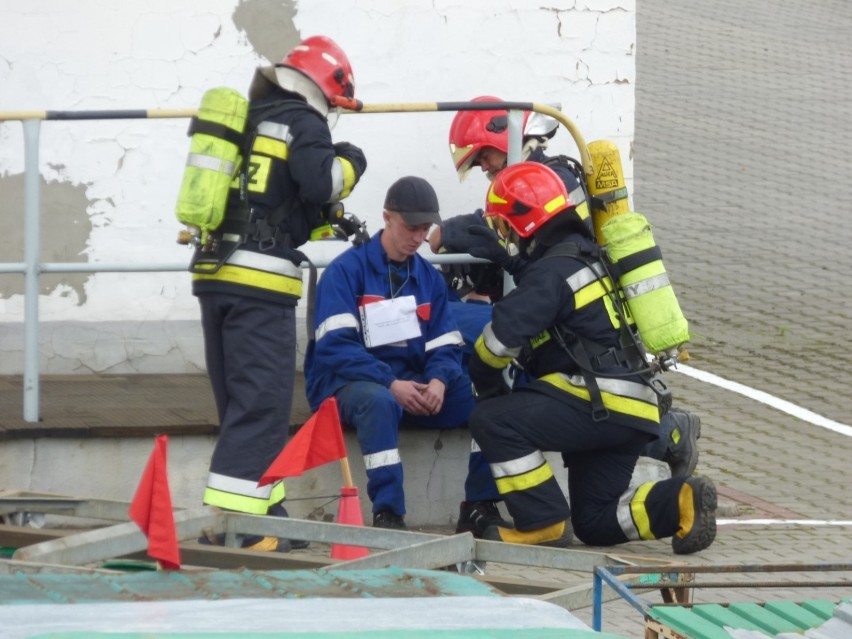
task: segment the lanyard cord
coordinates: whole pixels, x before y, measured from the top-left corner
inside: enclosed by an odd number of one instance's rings
[[[388,265],[388,280],[389,284],[390,298],[393,299],[398,295],[410,278],[410,263],[406,260],[406,278],[394,289],[394,275],[398,280],[399,276],[398,272],[401,268],[394,269],[390,262]],[[392,274],[392,269],[394,270],[393,277]]]

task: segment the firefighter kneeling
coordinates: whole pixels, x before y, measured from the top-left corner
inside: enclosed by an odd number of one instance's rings
[[[587,545],[606,546],[636,540],[672,537],[673,552],[687,555],[707,548],[715,539],[717,495],[713,481],[702,477],[676,478],[629,487],[634,467],[645,445],[658,436],[661,407],[665,410],[654,375],[629,339],[617,294],[600,258],[599,248],[576,213],[563,183],[551,169],[538,163],[521,162],[498,172],[488,191],[485,213],[504,238],[514,239],[530,261],[517,279],[517,287],[494,305],[492,320],[477,340],[469,371],[479,400],[469,420],[471,432],[489,462],[500,493],[514,521],[514,528],[492,526],[481,533],[488,540],[565,547],[574,535]],[[561,451],[568,473],[570,506],[542,452]],[[502,371],[513,358],[524,367],[526,382],[509,389]]]

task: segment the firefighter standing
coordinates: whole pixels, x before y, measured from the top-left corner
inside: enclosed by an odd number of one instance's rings
[[[470,418],[470,429],[489,462],[499,490],[514,521],[514,528],[493,526],[482,532],[485,538],[515,543],[566,546],[574,534],[586,544],[606,546],[633,540],[671,537],[675,554],[695,553],[709,546],[715,538],[716,489],[711,480],[701,477],[675,478],[629,487],[634,466],[645,445],[659,432],[659,400],[645,368],[646,363],[625,347],[619,329],[623,320],[615,311],[617,301],[596,252],[598,247],[576,212],[565,186],[555,173],[539,163],[521,162],[498,173],[488,191],[485,215],[495,221],[503,237],[512,231],[520,237],[521,251],[530,259],[514,289],[494,305],[493,318],[477,341],[469,370],[479,401]],[[561,451],[568,470],[570,508],[542,452]],[[518,357],[533,380],[509,393],[501,372],[511,359]]]
[[[217,233],[215,250],[198,249],[192,259],[193,292],[200,300],[206,359],[220,422],[220,435],[213,453],[203,503],[246,514],[287,516],[281,502],[286,497],[283,482],[258,488],[258,480],[285,445],[288,436],[295,372],[296,340],[295,310],[302,291],[301,254],[297,249],[309,239],[311,229],[321,224],[321,205],[347,197],[367,167],[362,150],[346,142],[333,144],[327,117],[334,98],[353,98],[355,84],[349,59],[336,43],[327,37],[315,36],[302,41],[278,65],[258,69],[249,90],[250,118],[262,113],[251,146],[242,190],[237,178],[232,186],[225,220]],[[289,550],[286,540],[254,537],[243,539],[243,546],[261,550]],[[247,210],[246,218],[237,219],[239,212]]]

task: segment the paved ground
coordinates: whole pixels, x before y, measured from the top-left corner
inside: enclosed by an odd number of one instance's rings
[[[683,2],[640,0],[638,7],[635,173],[635,208],[650,216],[693,332],[691,367],[775,396],[824,417],[824,424],[846,426],[847,435],[682,372],[669,376],[679,405],[698,412],[704,420],[699,473],[713,478],[725,499],[740,504],[737,520],[721,524],[715,545],[687,561],[701,564],[842,563],[852,558],[852,493],[850,489],[852,353],[846,337],[852,326],[852,304],[846,279],[852,271],[852,157],[852,52],[847,41],[852,30],[852,6],[845,0],[799,3],[782,0]],[[153,410],[132,382],[124,385],[139,410],[128,413],[128,426],[163,419],[174,427],[211,429],[212,404],[203,379],[190,378],[177,390],[168,379],[146,381],[148,397],[173,398],[175,405]],[[852,596],[852,587],[808,590],[791,582],[837,579],[838,574],[766,575],[781,586],[775,590],[697,589],[696,601],[831,598]],[[44,428],[112,422],[121,415],[113,406],[108,420],[97,416],[97,395],[110,395],[88,379],[88,402],[43,388]],[[640,616],[620,602],[605,605],[604,630],[642,637]],[[619,551],[671,559],[666,541],[628,544]],[[20,389],[11,379],[0,387],[6,408],[18,410]],[[25,427],[14,418],[6,409],[0,426],[10,429]],[[199,406],[187,406],[182,397],[200,397]],[[590,622],[590,610],[578,614]],[[533,580],[536,574],[514,571]]]

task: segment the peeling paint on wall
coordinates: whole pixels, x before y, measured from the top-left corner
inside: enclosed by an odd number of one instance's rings
[[[45,262],[87,262],[85,251],[93,227],[87,211],[88,201],[85,187],[42,180],[41,187],[42,222],[41,259]],[[0,253],[4,261],[21,263],[24,259],[24,175],[0,176]],[[77,305],[85,304],[86,296],[84,284],[89,275],[83,274],[46,274],[40,277],[40,289],[43,295],[53,292],[72,298]],[[0,298],[7,298],[24,292],[24,274],[0,274]]]
[[[235,26],[245,33],[249,43],[256,52],[272,63],[278,63],[289,50],[310,34],[300,35],[294,23],[296,12],[295,2],[288,0],[241,0],[232,16]]]

